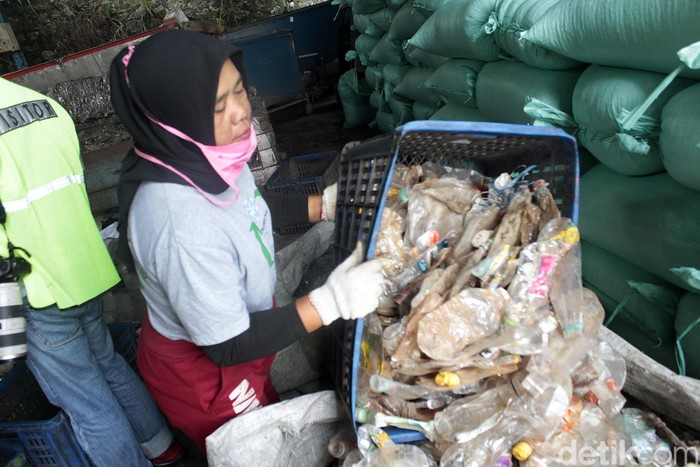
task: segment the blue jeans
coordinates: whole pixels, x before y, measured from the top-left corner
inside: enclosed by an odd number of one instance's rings
[[[141,380],[122,357],[114,351],[112,339],[102,317],[102,298],[98,297],[81,306],[60,310],[54,306],[37,310],[26,306],[27,363],[50,402],[62,408],[68,415],[79,443],[95,466],[151,466],[147,458],[156,457],[165,451],[174,438],[164,418]]]

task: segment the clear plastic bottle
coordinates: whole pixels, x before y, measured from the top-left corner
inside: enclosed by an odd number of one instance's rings
[[[344,424],[341,428],[330,440],[328,446],[328,451],[333,457],[341,460],[346,458],[351,451],[357,447],[357,439],[354,430],[350,424]]]
[[[583,296],[580,243],[576,242],[559,261],[550,279],[550,289],[549,296],[556,314],[561,324],[563,334],[566,339],[582,335],[584,330],[583,323]]]
[[[421,253],[419,257],[413,261],[394,279],[392,289],[397,291],[403,288],[415,279],[428,270],[432,262],[436,257],[438,252],[447,246],[447,240],[442,240]]]
[[[510,450],[512,446],[528,432],[528,421],[519,417],[505,417],[498,424],[476,437],[468,441],[451,445],[444,453],[440,461],[440,467],[475,467],[492,466],[502,457],[504,452]]]

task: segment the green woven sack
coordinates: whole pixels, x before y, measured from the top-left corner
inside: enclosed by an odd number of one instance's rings
[[[396,87],[400,84],[404,77],[412,67],[409,65],[404,65],[386,64],[382,69],[383,83],[384,81],[383,91],[386,96],[390,96],[394,91]]]
[[[579,145],[578,147],[579,167],[579,171],[580,177],[586,173],[591,169],[596,166],[599,162],[588,150]]]
[[[500,51],[501,56],[514,57],[532,66],[547,69],[566,69],[579,67],[582,63],[528,41],[522,40],[523,33],[562,0],[499,0],[491,13],[485,26],[487,33],[491,34]]]
[[[413,100],[407,98],[396,93],[392,93],[387,100],[390,111],[394,117],[397,126],[407,122],[413,120]]]
[[[369,103],[372,108],[376,111],[383,110],[388,110],[388,103],[384,99],[381,92],[376,90],[370,94],[369,99]]]
[[[497,62],[486,63],[479,72],[476,85],[476,93],[479,110],[487,117],[495,121],[521,124],[558,126],[565,129],[575,127],[575,123],[571,114],[571,101],[574,88],[581,73],[582,69],[564,70],[546,70],[533,67],[522,62],[502,60]]]
[[[466,59],[450,59],[442,65],[433,73],[424,84],[425,87],[430,89],[436,94],[442,97],[445,102],[477,107],[476,98],[476,83],[478,74],[485,63]]]
[[[353,26],[355,30],[361,34],[364,34],[378,38],[379,38],[385,33],[377,25],[372,22],[369,15],[353,14]]]
[[[592,65],[588,67],[580,77],[573,94],[573,115],[580,128],[578,135],[579,142],[585,147],[602,163],[621,174],[630,175],[648,175],[664,170],[658,144],[660,128],[661,110],[674,94],[690,85],[693,81],[685,79],[677,79],[670,83],[660,95],[652,100],[648,100],[667,76],[654,72]],[[643,105],[647,108],[635,122],[630,121],[633,111]]]
[[[689,188],[700,191],[700,83],[680,91],[670,99],[663,109],[661,117],[661,131],[659,143],[663,165],[673,179],[679,183]]]
[[[396,9],[400,9],[407,1],[408,0],[386,0],[386,5],[392,8]]]
[[[413,104],[413,114],[414,120],[429,120],[432,115],[439,110],[439,109],[443,104],[441,103],[436,107],[429,105],[419,101],[415,101]]]
[[[390,133],[394,131],[398,123],[398,120],[395,115],[390,112],[386,111],[379,111],[376,113],[376,117],[375,121],[377,126],[382,132],[386,133]]]
[[[449,58],[434,54],[411,45],[406,40],[402,44],[404,55],[409,63],[414,66],[420,66],[430,68],[435,70],[450,59]]]
[[[352,8],[353,14],[370,14],[375,12],[385,7],[386,6],[384,0],[352,0]]]
[[[424,67],[411,67],[397,86],[394,91],[415,101],[419,101],[437,108],[442,102],[441,97],[433,92],[432,90],[423,86],[425,82],[432,74],[434,70]]]
[[[370,60],[377,63],[402,65],[409,63],[403,54],[401,44],[400,42],[391,40],[388,39],[388,34],[384,34],[372,50],[370,56]]]
[[[390,8],[383,8],[369,15],[371,21],[384,33],[388,32],[390,28],[397,10]]]
[[[371,53],[379,41],[381,39],[365,34],[361,34],[356,38],[355,43],[355,49],[358,55],[359,60],[363,65],[368,66],[372,63],[371,57]]]
[[[675,340],[674,324],[678,303],[682,294],[681,290],[659,277],[647,272],[614,254],[588,242],[581,241],[583,278],[598,295],[606,312],[606,326],[616,320],[624,320],[634,325],[652,340],[659,342],[669,342]]]
[[[365,68],[365,78],[372,89],[377,90],[382,89],[384,83],[384,79],[382,73],[384,65],[380,64],[370,65]]]
[[[679,63],[675,52],[699,39],[700,21],[700,6],[696,0],[567,0],[554,5],[522,35],[522,39],[576,60],[587,63],[668,73],[675,69]],[[681,75],[700,79],[700,70],[685,69]]]
[[[369,96],[371,92],[369,86],[364,79],[358,80],[356,71],[354,68],[344,73],[339,79],[338,86],[338,92],[343,109],[345,118],[343,128],[358,128],[368,124],[373,120],[374,112],[369,103]]]
[[[612,331],[643,353],[657,362],[663,365],[667,368],[677,373],[678,371],[675,354],[675,346],[673,342],[659,344],[659,342],[651,339],[642,332],[638,327],[623,320],[615,320],[607,327]]]
[[[487,32],[486,24],[495,7],[496,0],[462,0],[445,4],[431,15],[411,39],[408,43],[435,54],[451,58],[465,58],[482,61],[495,61],[500,57],[498,48],[492,36]]]
[[[422,11],[428,16],[432,15],[437,10],[444,5],[457,0],[414,0],[414,7]]]
[[[696,290],[671,268],[690,268],[700,266],[700,219],[698,208],[700,204],[700,192],[688,189],[677,183],[666,173],[640,177],[628,177],[615,172],[600,163],[580,178],[579,201],[579,229],[583,239],[615,254],[647,271],[689,291]]]
[[[688,293],[682,297],[678,309],[675,323],[675,327],[677,335],[676,350],[680,373],[695,378],[700,378],[700,294]]]
[[[396,12],[388,32],[388,38],[392,40],[406,40],[410,38],[416,33],[426,20],[427,16],[419,10],[413,7],[413,1],[408,1]]]
[[[462,121],[473,122],[488,122],[492,121],[482,114],[478,109],[462,105],[451,103],[447,103],[433,114],[430,118],[430,120]]]

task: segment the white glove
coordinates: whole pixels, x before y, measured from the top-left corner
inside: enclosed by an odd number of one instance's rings
[[[379,299],[383,292],[382,285],[384,279],[381,260],[377,259],[362,262],[364,255],[364,247],[360,241],[351,256],[333,270],[324,285],[312,291],[308,296],[311,303],[317,311],[325,326],[339,318],[350,320],[360,318],[376,310],[379,303]]]
[[[324,189],[322,197],[321,219],[325,221],[329,221],[333,222],[335,219],[335,215],[337,199],[337,182]]]

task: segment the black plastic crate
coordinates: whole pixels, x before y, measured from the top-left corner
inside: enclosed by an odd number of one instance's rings
[[[340,162],[338,181],[338,195],[336,211],[336,227],[334,232],[333,259],[336,266],[352,253],[359,241],[369,242],[372,233],[373,221],[376,217],[380,202],[384,183],[387,177],[391,160],[392,135],[383,135],[368,140],[348,150]],[[331,375],[337,391],[343,401],[349,419],[354,420],[353,412],[349,409],[355,406],[354,393],[351,389],[352,385],[352,368],[355,331],[356,321],[338,320],[330,325],[329,363]]]
[[[338,151],[325,151],[291,158],[283,162],[279,167],[270,177],[265,186],[266,190],[271,193],[276,193],[296,195],[309,195],[320,194],[328,186],[336,182],[338,178]],[[281,234],[292,234],[305,232],[313,225],[309,223],[281,227],[277,232]]]
[[[365,241],[368,253],[374,251],[383,208],[387,198],[387,186],[396,163],[413,164],[432,162],[454,167],[475,167],[485,175],[493,176],[535,165],[529,179],[545,179],[562,214],[578,222],[578,159],[576,139],[558,128],[494,123],[450,121],[414,121],[399,127],[394,133],[369,140],[353,148],[340,163],[334,251],[334,260],[337,265],[352,252],[358,241]],[[334,380],[339,395],[345,404],[351,420],[355,422],[356,392],[364,319],[338,324],[332,333],[336,348],[332,351],[342,367],[333,368]],[[399,434],[391,438],[398,442],[424,439],[417,431],[415,437],[405,436],[400,429]]]

